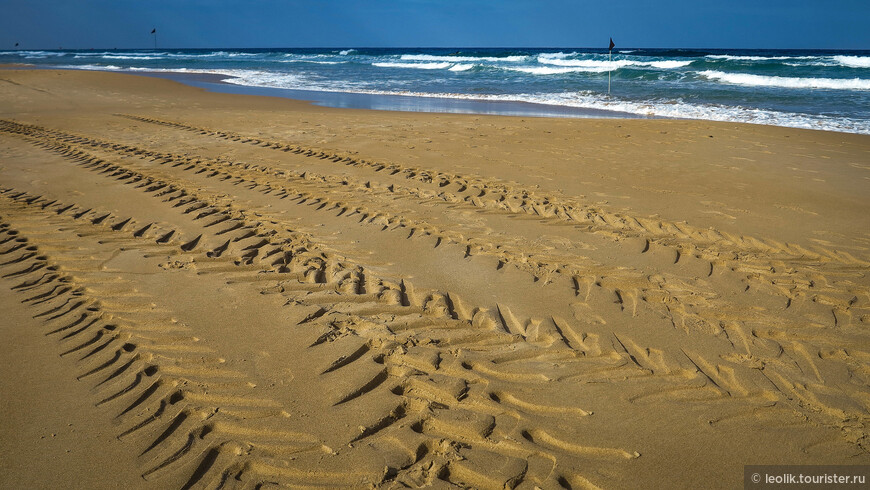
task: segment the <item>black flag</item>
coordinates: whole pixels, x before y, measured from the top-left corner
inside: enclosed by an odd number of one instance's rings
[[[19,45],[20,44],[16,42],[15,45],[15,47],[18,47]]]
[[[610,38],[609,49],[610,50],[612,50],[613,49],[615,45],[612,39],[613,38]]]
[[[151,34],[155,34],[156,32],[156,28],[154,28],[153,30],[152,28]]]

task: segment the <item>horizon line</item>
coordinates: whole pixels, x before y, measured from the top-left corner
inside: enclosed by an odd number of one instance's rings
[[[147,51],[170,50],[206,50],[210,49],[229,50],[257,50],[274,49],[278,50],[309,49],[321,50],[330,49],[344,50],[389,49],[443,49],[447,50],[476,49],[531,49],[535,50],[546,49],[592,49],[608,51],[608,47],[576,46],[283,46],[247,47],[218,47],[214,46],[202,47],[125,47],[111,47],[65,48],[61,47],[53,48],[35,47],[31,48],[18,46],[7,49],[3,51],[60,51],[105,50],[136,50]],[[682,47],[664,46],[652,47],[630,46],[615,46],[615,50],[635,49],[658,50],[731,50],[754,51],[865,51],[870,52],[870,48],[751,48],[729,47]]]

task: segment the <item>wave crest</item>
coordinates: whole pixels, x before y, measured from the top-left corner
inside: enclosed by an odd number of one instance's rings
[[[571,73],[589,72],[596,73],[606,72],[611,69],[607,67],[581,67],[577,66],[571,67],[536,67],[524,66],[522,67],[506,67],[507,70],[537,75],[547,75]]]
[[[573,60],[558,58],[548,58],[539,56],[537,61],[541,64],[568,67],[586,68],[586,71],[606,71],[632,67],[645,68],[671,69],[685,67],[691,65],[694,60],[672,60],[654,61],[622,60],[593,60],[589,59],[583,60]]]
[[[400,68],[423,69],[429,70],[440,69],[445,69],[450,67],[453,65],[449,62],[435,63],[408,63],[386,62],[376,62],[371,64],[376,67],[393,68]]]
[[[768,56],[724,55],[706,55],[705,58],[717,60],[736,61],[772,61],[810,59],[818,59],[818,57],[812,56]]]
[[[856,68],[870,68],[870,56],[848,56],[842,55],[840,56],[834,56],[833,59],[838,63],[844,66]]]
[[[740,73],[727,73],[719,71],[706,70],[698,73],[709,79],[716,80],[731,84],[759,87],[773,87],[797,89],[819,89],[842,90],[870,90],[870,80],[857,78],[851,79],[811,78],[768,76]]]
[[[521,62],[527,60],[526,56],[519,55],[500,57],[484,57],[453,55],[435,55],[413,54],[405,54],[400,56],[401,61],[415,61],[438,62],[480,62],[484,61],[489,62]]]

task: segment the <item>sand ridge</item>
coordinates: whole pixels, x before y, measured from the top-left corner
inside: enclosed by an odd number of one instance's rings
[[[771,236],[742,234],[611,205],[522,181],[366,157],[356,150],[339,151],[223,127],[220,116],[207,126],[185,121],[183,110],[152,116],[107,103],[91,112],[93,125],[67,129],[78,116],[46,115],[0,119],[0,258],[0,274],[16,283],[11,291],[57,341],[59,356],[77,359],[76,379],[92,388],[94,405],[112,410],[118,438],[137,448],[143,485],[197,487],[266,484],[337,487],[454,485],[473,488],[632,487],[641,481],[653,485],[740,484],[743,463],[868,463],[867,323],[870,319],[867,249],[860,247],[860,230],[798,243],[777,238],[789,222],[770,224]],[[159,90],[147,97],[221,101],[181,87],[164,94]],[[145,97],[139,89],[111,83],[111,77],[99,80],[132,97]],[[81,80],[65,91],[87,92]],[[258,108],[265,121],[276,115]]]

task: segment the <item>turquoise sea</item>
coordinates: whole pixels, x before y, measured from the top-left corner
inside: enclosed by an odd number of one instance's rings
[[[870,51],[833,51],[638,49],[616,47],[611,54],[604,48],[498,49],[453,48],[433,49],[204,49],[0,51],[0,63],[25,63],[43,67],[156,73],[215,88],[190,74],[214,74],[229,87],[316,100],[327,105],[407,110],[574,116],[622,116],[663,117],[742,122],[870,134]]]

